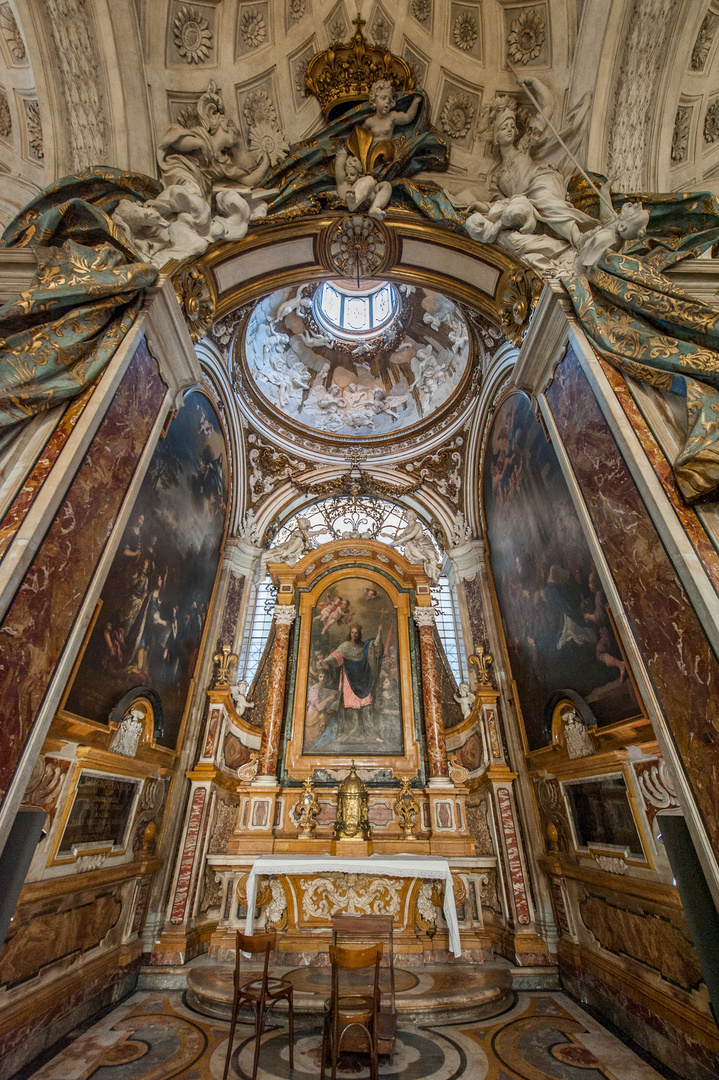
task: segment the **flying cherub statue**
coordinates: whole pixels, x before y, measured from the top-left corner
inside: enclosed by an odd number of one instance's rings
[[[390,80],[383,79],[372,83],[367,100],[374,111],[352,130],[346,146],[339,151],[335,160],[335,176],[338,195],[352,212],[368,204],[368,215],[380,219],[385,217],[384,209],[389,202],[392,194],[392,184],[387,180],[378,181],[373,174],[378,166],[394,160],[396,149],[393,138],[396,127],[411,123],[417,115],[422,99],[420,95],[416,95],[409,108],[403,112],[395,109],[396,96]]]

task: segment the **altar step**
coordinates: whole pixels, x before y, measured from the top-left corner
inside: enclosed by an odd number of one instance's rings
[[[499,1014],[511,1004],[513,989],[558,989],[557,968],[514,968],[506,961],[498,960],[478,965],[447,963],[435,963],[411,968],[395,967],[397,1013],[400,1020],[424,1023],[472,1022]],[[183,966],[143,967],[139,975],[138,989],[187,989],[186,1004],[198,1012],[218,1019],[229,1020],[231,1011],[232,969],[230,965],[200,957]],[[330,989],[330,968],[313,966],[291,967],[277,965],[272,968],[272,975],[289,979],[295,987],[295,1011],[298,1027],[305,1028],[316,1027]],[[261,972],[249,967],[243,968],[242,977],[248,979]],[[389,974],[383,969],[382,975],[387,979]]]

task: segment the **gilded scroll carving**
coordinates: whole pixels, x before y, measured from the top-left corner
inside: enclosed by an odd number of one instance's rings
[[[401,880],[362,874],[330,874],[316,878],[303,878],[300,883],[303,890],[302,909],[305,918],[329,919],[336,914],[371,914],[394,915],[400,910],[400,900]]]

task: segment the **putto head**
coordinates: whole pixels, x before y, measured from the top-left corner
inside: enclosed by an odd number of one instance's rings
[[[378,95],[384,96],[388,91],[389,95],[389,104],[390,108],[394,107],[396,100],[396,96],[391,82],[385,78],[372,84],[369,92],[368,101],[371,106],[376,107]]]

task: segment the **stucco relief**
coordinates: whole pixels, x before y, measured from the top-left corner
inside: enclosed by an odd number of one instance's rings
[[[300,879],[300,885],[303,890],[302,909],[305,918],[327,919],[337,914],[371,914],[394,915],[399,911],[402,885],[402,880],[363,874],[328,874],[321,877]]]

